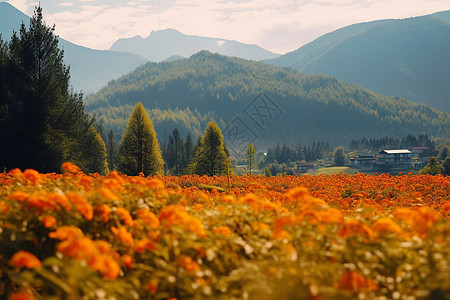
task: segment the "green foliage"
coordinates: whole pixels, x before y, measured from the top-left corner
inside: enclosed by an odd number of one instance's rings
[[[226,161],[228,158],[224,148],[223,136],[221,131],[216,122],[212,120],[208,125],[202,138],[199,146],[196,151],[192,168],[194,174],[213,176],[218,175],[226,175]]]
[[[443,168],[439,163],[436,158],[437,157],[429,157],[429,160],[427,165],[421,170],[419,172],[420,175],[426,175],[424,174],[433,175],[441,174],[443,169]]]
[[[444,160],[443,165],[442,174],[448,176],[450,176],[450,156],[449,156]]]
[[[450,147],[446,145],[442,145],[440,150],[436,158],[438,160],[436,161],[441,161],[445,160],[449,155],[450,157]]]
[[[263,171],[263,176],[266,177],[271,177],[272,175],[272,174],[268,167],[265,167]]]
[[[254,144],[248,144],[246,148],[246,155],[247,163],[249,170],[249,174],[252,174],[252,166],[253,168],[256,164],[256,151],[253,145]]]
[[[349,142],[351,138],[373,137],[384,136],[388,132],[395,132],[396,136],[405,136],[410,133],[417,135],[424,133],[431,137],[450,136],[450,116],[424,105],[410,102],[400,98],[389,98],[376,94],[355,84],[346,83],[330,76],[318,75],[305,75],[295,70],[268,65],[263,63],[222,56],[203,51],[187,59],[172,62],[154,63],[147,63],[129,74],[109,83],[106,87],[87,99],[89,109],[96,112],[116,109],[120,111],[140,98],[146,107],[156,107],[162,111],[178,108],[182,112],[194,106],[202,116],[212,112],[215,118],[230,122],[243,111],[247,105],[263,91],[279,106],[283,113],[282,117],[272,119],[262,135],[254,143],[255,147],[265,147],[277,142],[293,143],[300,140],[305,143],[312,143],[318,139],[341,144]],[[178,124],[169,129],[184,127]]]
[[[63,51],[58,48],[58,38],[53,34],[53,30],[44,23],[41,8],[37,7],[32,18],[28,30],[23,23],[18,34],[14,33],[9,43],[0,42],[0,99],[0,140],[5,141],[0,150],[0,169],[9,169],[17,167],[22,169],[31,168],[45,172],[58,172],[62,163],[66,161],[72,161],[81,166],[91,166],[86,171],[104,172],[105,163],[91,164],[89,156],[102,157],[101,147],[87,148],[81,145],[86,144],[99,144],[97,137],[90,128],[94,121],[84,112],[83,96],[69,91],[69,68],[63,63]],[[95,149],[101,152],[87,154]],[[95,170],[94,165],[100,168]]]
[[[180,133],[176,127],[172,132],[172,133],[169,137],[169,141],[167,147],[165,151],[166,154],[164,158],[171,173],[175,175],[179,175],[184,174],[188,163],[188,159],[186,156],[187,152],[185,151],[185,147],[183,139],[180,134]]]
[[[117,159],[118,169],[122,172],[128,175],[137,175],[142,172],[145,176],[160,174],[163,172],[163,162],[156,137],[156,134],[151,121],[141,103],[136,103],[135,108],[131,115],[119,146]]]
[[[345,153],[345,151],[343,147],[337,147],[334,152],[333,159],[334,164],[337,166],[345,166],[347,161],[347,157]]]

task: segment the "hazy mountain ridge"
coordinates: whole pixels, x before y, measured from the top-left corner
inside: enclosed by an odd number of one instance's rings
[[[448,136],[450,132],[450,116],[424,105],[410,102],[400,98],[388,98],[365,89],[358,85],[347,83],[326,75],[305,75],[293,69],[273,66],[264,63],[223,56],[203,51],[187,59],[170,62],[154,63],[147,63],[129,74],[111,82],[97,93],[87,99],[88,108],[94,112],[100,108],[104,111],[110,107],[116,109],[140,101],[148,108],[171,109],[195,109],[204,114],[213,112],[217,118],[223,118],[225,127],[238,117],[245,121],[246,117],[244,113],[255,98],[263,92],[278,106],[282,116],[274,117],[263,130],[248,120],[246,121],[258,137],[256,144],[261,146],[280,141],[293,142],[300,141],[304,142],[324,140],[334,143],[345,143],[349,138],[385,136],[388,134],[403,135],[426,133],[431,136]]]
[[[294,51],[277,58],[264,61],[276,65],[293,67],[307,74],[321,73],[337,77],[343,80],[358,83],[365,87],[385,95],[392,96],[396,95],[417,102],[428,104],[443,111],[450,112],[450,103],[449,99],[450,87],[448,80],[450,73],[450,56],[445,53],[450,53],[450,11],[445,11],[426,16],[399,20],[384,20],[351,25],[324,35],[310,43]]]
[[[202,50],[207,50],[211,52],[231,56],[252,60],[259,60],[275,58],[281,55],[264,49],[256,45],[246,44],[231,40],[217,38],[203,37],[192,35],[186,35],[174,29],[170,29],[152,31],[148,37],[144,38],[140,36],[136,36],[131,38],[123,38],[116,41],[109,50],[120,51],[133,53],[146,58],[151,61],[160,62],[165,60],[173,56],[189,57],[194,54]]]
[[[144,64],[147,60],[134,54],[117,52],[105,50],[106,51],[96,50],[74,44],[59,37],[59,47],[64,50],[64,61],[66,65],[70,66],[71,76],[71,84],[76,91],[81,91],[85,93],[93,93],[113,79],[123,75],[133,70],[140,65]],[[6,2],[0,2],[0,31],[3,40],[9,40],[14,30],[18,32],[22,22],[28,27],[30,17],[24,14]]]

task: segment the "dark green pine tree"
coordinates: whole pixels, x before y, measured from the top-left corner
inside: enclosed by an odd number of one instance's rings
[[[53,33],[53,29],[44,24],[41,7],[37,7],[30,21],[29,29],[22,24],[18,35],[14,33],[6,48],[2,42],[0,57],[2,66],[0,72],[6,73],[0,83],[1,106],[0,104],[0,140],[8,141],[0,149],[0,168],[7,169],[18,167],[22,169],[33,168],[42,172],[58,172],[63,161],[71,161],[78,164],[82,163],[76,159],[83,156],[74,149],[81,151],[93,151],[79,146],[87,136],[95,138],[90,132],[90,127],[93,123],[92,119],[85,113],[81,94],[73,94],[69,89],[69,69],[63,62],[63,51],[58,48],[58,39]]]
[[[185,173],[187,170],[188,165],[192,162],[194,156],[195,150],[191,135],[188,133],[186,137],[184,148],[185,153],[184,156],[184,165]]]
[[[336,166],[345,166],[346,164],[347,159],[344,148],[342,147],[337,147],[334,152],[333,158],[333,162],[334,162]]]
[[[184,142],[177,128],[175,128],[169,137],[169,140],[167,148],[167,164],[169,168],[172,172],[172,174],[177,175],[177,176],[183,173],[184,169],[185,154],[184,147]]]
[[[114,170],[116,169],[116,165],[117,147],[116,136],[113,130],[111,129],[110,129],[107,136],[106,140],[107,154],[107,160],[108,166],[110,170]]]
[[[117,158],[118,170],[128,175],[137,175],[142,172],[145,176],[155,175],[163,173],[163,161],[156,137],[156,133],[150,119],[141,103],[137,103],[130,117],[124,132],[119,146]]]
[[[228,158],[224,146],[224,141],[222,133],[216,122],[212,120],[209,123],[202,138],[199,146],[196,152],[192,168],[195,174],[212,176],[219,175],[226,175],[226,161]]]

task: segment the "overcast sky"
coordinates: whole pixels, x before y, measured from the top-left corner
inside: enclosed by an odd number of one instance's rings
[[[140,36],[147,37],[152,30],[174,28],[186,34],[237,40],[241,42],[256,44],[271,51],[283,54],[292,51],[326,33],[351,24],[382,19],[414,17],[450,9],[450,0],[302,0],[298,1],[278,0],[237,0],[233,1],[221,0],[134,0],[130,1],[122,0],[41,0],[46,24],[56,23],[56,34],[74,43],[96,49],[109,49],[118,38]],[[36,1],[20,0],[5,0],[28,15],[32,15]]]

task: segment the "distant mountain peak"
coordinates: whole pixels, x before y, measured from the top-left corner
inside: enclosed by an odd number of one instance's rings
[[[164,61],[173,56],[189,57],[194,54],[202,50],[207,50],[214,53],[243,58],[249,60],[260,60],[274,58],[278,57],[279,55],[252,44],[246,44],[231,40],[209,37],[204,37],[193,35],[187,35],[173,28],[168,28],[160,30],[152,30],[149,36],[142,40],[134,38],[123,38],[118,40],[111,46],[110,50],[133,53],[146,58],[151,61],[156,62]]]

